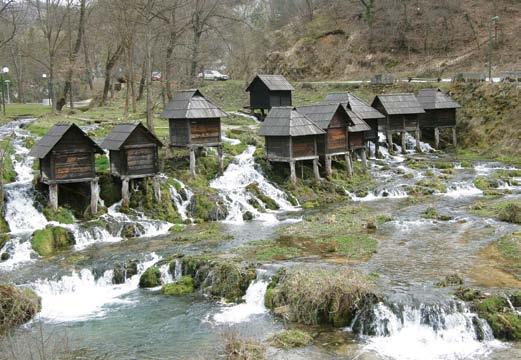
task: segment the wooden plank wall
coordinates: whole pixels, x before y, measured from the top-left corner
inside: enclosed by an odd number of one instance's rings
[[[126,149],[127,161],[127,171],[128,175],[152,174],[156,172],[156,155],[155,146],[146,146],[148,147],[132,148]]]
[[[314,140],[315,136],[301,136],[292,138],[293,148],[293,157],[303,157],[312,156],[316,155],[315,150]]]
[[[170,137],[170,144],[176,146],[184,146],[188,145],[190,140],[189,125],[189,120],[183,119],[169,119]]]
[[[289,143],[289,137],[265,137],[266,145],[266,151],[268,156],[272,156],[286,158],[290,158]]]
[[[191,143],[196,144],[216,143],[220,142],[220,121],[219,117],[214,119],[203,119],[191,120],[191,130],[190,128],[191,136]]]
[[[67,180],[89,178],[93,178],[95,175],[93,167],[94,167],[94,154],[91,152],[75,152],[59,153],[55,152],[53,155],[54,159],[54,180]]]
[[[331,128],[327,130],[328,146],[328,153],[332,153],[345,151],[347,147],[346,130],[345,128]]]

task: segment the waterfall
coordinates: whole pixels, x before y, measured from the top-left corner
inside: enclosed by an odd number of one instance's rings
[[[179,180],[174,179],[180,188],[178,192],[175,186],[170,186],[170,194],[171,198],[174,203],[176,209],[180,216],[183,221],[190,220],[188,221],[193,222],[193,218],[189,217],[188,212],[188,208],[191,203],[194,194],[186,185]]]
[[[267,181],[267,179],[256,169],[253,155],[255,151],[255,147],[250,145],[244,152],[237,156],[227,168],[223,175],[211,181],[210,186],[218,190],[228,208],[228,215],[225,221],[233,223],[243,223],[243,214],[249,212],[257,219],[267,222],[277,222],[275,211],[266,210],[263,202],[247,191],[246,187],[251,184],[256,184],[259,190],[265,195],[274,200],[282,211],[297,211],[296,207],[292,206],[286,198],[286,194]],[[253,199],[264,207],[264,211],[260,211],[249,202]]]
[[[346,190],[347,195],[350,196],[353,201],[360,202],[365,202],[378,200],[385,199],[400,199],[408,197],[407,192],[401,189],[400,190],[400,186],[405,186],[403,185],[399,185],[395,188],[376,190],[363,197],[359,197],[352,193]]]
[[[239,139],[229,138],[224,134],[222,134],[222,139],[223,141],[235,146],[236,145],[238,145],[242,142]]]
[[[252,120],[257,123],[259,122],[258,118],[256,116],[247,114],[240,112],[235,112],[231,111],[233,112],[227,112],[230,114],[242,117],[247,119]]]
[[[460,182],[455,183],[451,184],[447,187],[447,192],[440,195],[456,198],[471,196],[479,196],[483,195],[483,191],[477,188],[474,184],[470,183]]]
[[[180,258],[176,258],[175,261],[175,270],[174,279],[175,281],[179,281],[182,276],[182,262]]]
[[[32,233],[36,230],[44,228],[48,222],[42,213],[35,208],[34,203],[34,192],[32,188],[33,172],[32,168],[34,159],[28,156],[29,150],[24,145],[24,140],[30,136],[27,130],[22,129],[22,126],[34,120],[35,119],[21,119],[9,123],[0,127],[0,138],[5,138],[13,134],[11,141],[15,153],[10,157],[16,174],[16,180],[12,183],[4,185],[6,201],[5,208],[5,218],[10,227],[11,235],[11,239],[5,244],[4,249],[10,254],[10,258],[6,261],[0,263],[0,268],[11,269],[20,263],[30,261],[33,254],[30,239]]]
[[[161,265],[159,268],[161,276],[160,278],[161,280],[161,284],[167,284],[172,283],[174,282],[174,278],[170,272],[169,265],[168,263]]]
[[[239,304],[228,307],[213,316],[215,323],[238,323],[247,321],[254,315],[265,314],[267,310],[264,304],[264,298],[269,282],[263,275],[267,272],[259,268],[256,280],[252,281],[243,297],[244,303]]]
[[[123,296],[137,289],[141,274],[161,258],[153,252],[147,257],[150,259],[138,264],[138,273],[127,280],[122,284],[116,285],[112,284],[113,270],[106,270],[98,280],[90,269],[83,269],[78,272],[74,271],[71,275],[62,276],[59,280],[37,280],[31,286],[42,299],[42,310],[39,316],[49,322],[58,322],[80,321],[95,317],[102,317],[108,312],[107,305],[131,303],[129,299],[122,299]]]
[[[405,360],[412,359],[440,360],[444,359],[471,359],[488,354],[494,348],[502,346],[499,342],[494,340],[490,326],[483,320],[469,310],[463,302],[453,302],[442,305],[432,305],[420,304],[415,306],[409,305],[388,305],[381,303],[374,306],[368,318],[372,319],[368,324],[353,324],[352,328],[363,334],[372,334],[372,336],[363,335],[366,342],[363,349],[376,353],[384,358]],[[362,322],[359,317],[355,321]]]

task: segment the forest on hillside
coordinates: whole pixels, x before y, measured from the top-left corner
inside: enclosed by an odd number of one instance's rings
[[[281,73],[294,80],[367,78],[373,74],[386,72],[420,76],[452,75],[457,71],[484,71],[490,55],[493,59],[493,71],[514,70],[518,66],[520,47],[518,33],[521,8],[518,0],[466,0],[462,1],[392,0],[46,0],[2,0],[0,4],[0,62],[10,69],[8,76],[12,83],[13,100],[21,102],[39,101],[43,97],[51,97],[59,110],[68,101],[96,97],[99,104],[104,104],[114,83],[128,82],[126,107],[135,108],[135,102],[144,96],[152,72],[160,72],[163,101],[171,98],[173,89],[180,86],[191,85],[203,69],[223,70],[235,79],[247,81],[256,72]]]

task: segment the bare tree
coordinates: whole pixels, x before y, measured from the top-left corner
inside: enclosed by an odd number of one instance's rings
[[[7,1],[2,1],[0,4],[0,24],[2,24],[2,28],[0,30],[0,50],[9,42],[14,38],[17,28],[17,23],[15,6],[15,0],[9,0]]]

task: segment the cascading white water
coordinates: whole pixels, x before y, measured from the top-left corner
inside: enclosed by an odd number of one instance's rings
[[[138,264],[138,273],[127,280],[122,284],[116,285],[112,284],[113,270],[106,270],[101,278],[96,279],[92,271],[88,269],[84,269],[79,272],[75,272],[58,280],[39,280],[30,285],[42,299],[42,310],[39,317],[48,322],[62,322],[81,321],[91,318],[104,316],[107,312],[106,305],[127,303],[131,302],[120,297],[137,289],[141,274],[150,266],[161,259],[157,254],[152,253],[147,261]]]
[[[473,183],[458,182],[451,184],[447,187],[447,192],[440,195],[456,198],[471,196],[479,196],[483,195],[483,191],[477,188]]]
[[[350,192],[346,192],[348,196],[350,196],[353,201],[359,202],[363,202],[374,201],[384,199],[400,199],[408,197],[407,192],[401,189],[399,184],[396,188],[388,189],[383,189],[371,192],[367,195],[363,197],[359,197],[354,194]]]
[[[183,273],[182,270],[182,263],[181,259],[177,258],[175,260],[175,268],[174,281],[177,281],[181,279]]]
[[[278,221],[273,211],[260,212],[247,201],[255,196],[249,193],[246,188],[250,184],[256,184],[261,192],[275,201],[279,207],[281,211],[296,211],[298,209],[290,204],[283,192],[267,181],[267,179],[256,169],[253,155],[255,151],[255,146],[249,146],[246,150],[235,158],[233,162],[229,165],[223,175],[209,182],[211,187],[218,190],[228,208],[228,215],[225,221],[233,223],[243,223],[243,214],[248,211],[257,219],[268,222],[276,222]],[[260,199],[254,198],[260,204],[264,204]]]
[[[169,188],[171,198],[175,205],[176,209],[180,216],[183,221],[189,220],[193,223],[193,219],[188,215],[188,208],[191,203],[194,194],[186,185],[179,180],[174,179],[179,186],[180,190],[178,191],[175,186],[170,186],[170,190]],[[180,192],[180,191],[184,192],[184,197]]]
[[[262,274],[266,271],[262,270],[258,270],[258,275],[256,280],[252,281],[243,297],[244,303],[239,304],[228,307],[213,316],[214,321],[218,323],[240,323],[249,320],[251,316],[266,313],[267,309],[264,305],[264,298],[269,282],[265,279],[263,279]]]
[[[229,138],[224,134],[222,134],[222,139],[223,141],[235,146],[236,145],[238,145],[242,142],[239,139]]]
[[[231,111],[233,112],[227,112],[230,114],[242,117],[253,121],[258,123],[259,121],[256,116],[246,114],[241,112],[235,112]]]
[[[23,119],[8,123],[0,128],[0,138],[5,138],[13,134],[11,141],[14,149],[14,153],[11,158],[16,175],[16,181],[4,186],[6,200],[5,211],[5,218],[10,228],[11,234],[11,238],[4,247],[10,253],[10,258],[6,261],[0,263],[0,268],[11,269],[18,264],[23,262],[30,261],[33,253],[30,241],[30,236],[33,231],[44,228],[48,222],[42,213],[35,208],[34,203],[34,195],[32,187],[33,173],[32,167],[34,159],[28,156],[29,150],[24,145],[24,140],[30,136],[29,132],[20,127],[30,122],[35,119]]]
[[[402,306],[395,310],[382,303],[378,303],[374,308],[374,320],[372,326],[375,336],[366,336],[365,350],[375,352],[386,359],[413,360],[419,359],[432,360],[445,360],[474,359],[486,355],[493,349],[502,346],[500,342],[495,341],[490,328],[487,323],[469,310],[464,303],[442,306],[429,306],[422,304],[418,306]]]
[[[174,282],[175,280],[171,273],[170,274],[169,264],[167,263],[168,264],[164,264],[159,267],[160,273],[161,277],[160,275],[161,284],[168,284]]]

